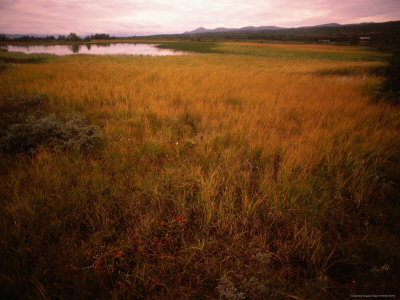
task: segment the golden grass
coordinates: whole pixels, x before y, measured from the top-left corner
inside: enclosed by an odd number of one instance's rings
[[[372,230],[383,230],[382,223],[373,228],[359,224],[378,215],[374,200],[390,197],[372,182],[375,177],[391,179],[399,165],[400,111],[398,107],[371,103],[369,91],[382,80],[372,75],[358,76],[317,76],[316,71],[349,67],[371,67],[383,64],[378,62],[319,59],[296,59],[230,54],[195,54],[169,57],[85,56],[68,56],[37,64],[15,64],[0,73],[0,95],[5,96],[38,92],[49,94],[54,112],[80,111],[101,127],[106,139],[106,147],[99,157],[42,151],[32,157],[13,162],[2,161],[1,189],[4,221],[2,231],[7,236],[2,243],[4,257],[16,264],[11,272],[1,268],[0,273],[10,279],[7,285],[22,297],[22,289],[46,296],[131,298],[136,297],[218,297],[217,288],[224,277],[249,298],[282,297],[286,295],[321,298],[347,295],[346,284],[341,282],[341,266],[363,265],[356,272],[390,259],[390,251],[370,263],[359,247],[367,243],[373,249],[380,242],[369,239]],[[364,54],[364,50],[345,47],[273,44],[266,46],[291,51],[348,52]],[[236,48],[236,44],[225,43],[218,47]],[[258,261],[271,253],[271,261]],[[361,280],[357,288],[362,289],[366,281]],[[27,230],[32,230],[31,237],[24,237]],[[17,277],[25,275],[25,283]],[[250,47],[265,47],[246,43]],[[116,255],[122,249],[123,256]]]

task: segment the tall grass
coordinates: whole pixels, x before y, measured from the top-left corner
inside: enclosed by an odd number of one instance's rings
[[[366,70],[382,63],[363,60],[365,50],[319,47],[319,55],[303,59],[295,51],[309,51],[306,46],[280,46],[279,50],[294,55],[245,55],[241,44],[220,44],[241,54],[197,54],[171,57],[67,56],[37,64],[15,64],[0,72],[0,93],[3,97],[20,94],[46,93],[50,98],[50,109],[57,113],[79,111],[100,127],[107,141],[102,152],[94,157],[76,153],[46,150],[12,159],[0,157],[0,188],[1,198],[0,282],[4,296],[20,298],[188,298],[222,297],[258,299],[273,298],[342,298],[354,294],[393,294],[399,274],[398,223],[399,209],[397,184],[399,180],[400,109],[384,103],[371,104],[366,88],[378,86],[382,79],[372,73],[359,76],[336,74],[320,76],[320,70],[351,68]],[[335,59],[327,52],[342,58],[346,50],[359,59]],[[264,46],[246,45],[254,53]]]

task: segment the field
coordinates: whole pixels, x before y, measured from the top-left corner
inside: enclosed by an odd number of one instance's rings
[[[165,43],[163,47],[197,50],[204,53],[164,57],[128,56],[55,56],[0,53],[0,100],[4,102],[11,96],[45,93],[50,98],[45,110],[58,116],[80,113],[92,124],[97,125],[104,140],[103,146],[92,151],[74,151],[42,146],[23,154],[0,153],[0,297],[28,299],[132,299],[136,298],[163,299],[197,298],[246,299],[317,299],[346,298],[353,294],[395,294],[399,283],[400,242],[399,233],[400,107],[381,102],[373,102],[371,97],[383,79],[380,74],[388,55],[365,48],[338,46],[237,43]]]

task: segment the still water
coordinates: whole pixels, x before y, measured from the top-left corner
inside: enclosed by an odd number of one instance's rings
[[[178,55],[186,54],[188,52],[177,51],[166,49],[160,49],[155,46],[157,45],[149,44],[117,43],[111,43],[109,44],[81,44],[59,45],[8,45],[6,47],[9,52],[22,52],[27,54],[38,53],[42,53],[60,55],[82,54],[105,55],[138,55],[155,56]]]

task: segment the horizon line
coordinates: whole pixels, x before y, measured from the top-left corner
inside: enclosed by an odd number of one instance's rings
[[[201,26],[194,29],[185,31],[180,33],[175,32],[163,33],[127,33],[119,32],[121,33],[111,32],[104,32],[99,31],[97,32],[77,33],[77,35],[81,37],[85,37],[89,35],[98,34],[107,34],[111,37],[123,37],[138,36],[142,37],[158,35],[176,35],[189,34],[196,30],[201,28],[207,30],[211,31],[219,28],[223,28],[227,29],[236,30],[248,27],[252,27],[256,28],[263,27],[277,27],[277,30],[294,29],[310,27],[314,27],[327,25],[336,24],[340,26],[354,25],[371,24],[381,24],[393,22],[400,22],[400,19],[396,20],[392,20],[381,22],[372,22],[351,23],[343,24],[335,22],[331,22],[322,24],[310,25],[302,25],[287,27],[282,27],[278,25],[262,25],[258,26],[252,25],[248,25],[240,27],[222,27],[208,28],[204,26]],[[8,33],[0,31],[0,34],[9,35],[24,35],[28,36],[32,35],[47,36],[58,36],[67,35],[74,32],[64,33],[32,33],[34,32],[26,33]]]

